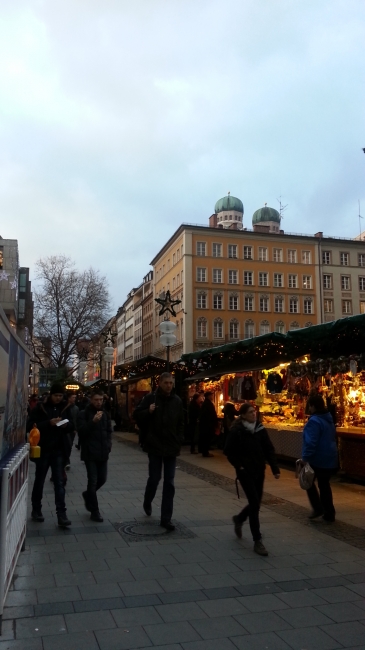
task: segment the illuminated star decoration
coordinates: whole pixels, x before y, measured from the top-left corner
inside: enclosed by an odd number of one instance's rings
[[[10,284],[10,286],[12,290],[17,289],[17,281],[14,277],[14,279]]]
[[[10,274],[5,271],[6,270],[1,270],[3,271],[0,271],[0,281],[4,280],[8,280],[9,275]]]
[[[166,293],[164,298],[156,298],[155,301],[162,306],[159,312],[160,316],[167,312],[170,312],[172,316],[176,316],[177,315],[174,309],[174,306],[180,304],[182,300],[172,300],[171,297],[169,289]]]

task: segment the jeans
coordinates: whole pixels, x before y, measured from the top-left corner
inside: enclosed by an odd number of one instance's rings
[[[85,463],[87,471],[88,483],[86,493],[86,501],[92,513],[97,512],[99,509],[97,495],[97,491],[105,484],[107,477],[107,461],[86,460]]]
[[[241,523],[244,523],[248,517],[249,519],[249,523],[254,542],[259,541],[261,538],[259,515],[260,506],[263,492],[264,478],[264,473],[257,476],[252,476],[243,469],[237,470],[237,476],[246,495],[248,503],[237,516],[237,520]]]
[[[150,505],[154,499],[162,474],[162,464],[164,467],[164,476],[161,509],[161,521],[165,522],[169,522],[171,519],[173,511],[173,501],[175,492],[174,481],[176,465],[176,457],[165,457],[149,454],[149,475],[145,491],[144,500],[146,504]]]
[[[42,505],[43,489],[48,470],[51,466],[55,497],[56,513],[61,514],[66,512],[65,500],[64,473],[64,457],[63,453],[58,451],[48,452],[41,450],[41,457],[35,460],[36,466],[35,479],[33,487],[31,500],[33,509],[36,510],[41,509]]]
[[[323,512],[325,519],[333,520],[335,517],[335,511],[330,483],[330,477],[336,473],[336,469],[332,469],[312,467],[315,472],[315,480],[317,480],[319,491],[319,493],[314,481],[311,488],[307,492],[310,503],[314,512]]]

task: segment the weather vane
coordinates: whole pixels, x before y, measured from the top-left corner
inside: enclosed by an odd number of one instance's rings
[[[155,298],[156,302],[161,305],[161,310],[160,308],[159,314],[160,316],[166,313],[166,312],[170,312],[172,316],[177,316],[176,311],[175,313],[174,306],[175,306],[181,303],[181,300],[172,300],[171,298],[170,291],[168,290],[163,298]]]

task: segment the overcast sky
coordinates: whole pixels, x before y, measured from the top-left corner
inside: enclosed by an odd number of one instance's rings
[[[148,272],[150,260],[182,222],[206,224],[217,200],[229,191],[243,201],[245,207],[244,226],[251,227],[252,213],[266,202],[277,209],[279,196],[287,207],[282,225],[286,231],[312,233],[322,229],[325,234],[353,237],[359,233],[358,198],[365,218],[365,119],[365,2],[358,0],[0,0],[0,235],[19,240],[21,265],[32,267],[40,255],[69,254],[81,269],[93,265],[107,276],[115,308],[124,302],[127,293]]]

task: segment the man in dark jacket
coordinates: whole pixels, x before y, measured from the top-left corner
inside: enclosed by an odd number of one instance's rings
[[[181,399],[172,393],[173,385],[173,378],[170,373],[164,372],[160,377],[157,391],[145,396],[134,412],[134,417],[140,430],[140,441],[144,450],[149,454],[149,474],[144,497],[143,508],[149,517],[152,513],[152,505],[162,473],[162,464],[164,468],[164,477],[161,510],[161,520],[160,525],[168,531],[172,531],[176,528],[171,522],[173,510],[173,500],[175,492],[174,481],[176,465],[176,458],[179,454],[184,437],[184,420],[183,405]]]
[[[88,480],[87,490],[82,493],[86,509],[91,513],[90,519],[97,522],[102,522],[103,518],[100,513],[97,496],[97,491],[105,484],[107,477],[107,464],[111,447],[111,434],[112,432],[111,421],[107,413],[103,408],[104,393],[96,391],[92,394],[90,403],[85,409],[79,413],[78,422],[78,429],[81,445],[81,459],[85,462]]]
[[[65,461],[69,457],[71,449],[71,437],[74,427],[67,403],[64,400],[64,387],[59,384],[54,384],[51,388],[50,394],[45,402],[40,402],[31,412],[28,418],[27,427],[28,433],[36,425],[40,432],[40,438],[41,456],[35,460],[36,468],[35,479],[32,494],[32,520],[43,523],[42,505],[43,487],[49,467],[51,467],[54,486],[56,511],[60,528],[72,525],[66,514],[64,480],[63,476]],[[65,424],[58,427],[58,423],[65,419],[69,421]]]
[[[205,399],[201,407],[199,421],[199,443],[198,447],[203,457],[213,457],[213,455],[209,453],[210,444],[213,439],[218,423],[218,417],[213,402],[213,398],[214,396],[212,392],[205,392]]]
[[[237,477],[247,497],[248,505],[237,515],[233,517],[235,534],[238,538],[242,538],[242,526],[248,517],[254,544],[254,551],[260,555],[267,557],[268,553],[261,540],[259,513],[263,490],[265,474],[265,463],[268,462],[275,478],[279,478],[280,470],[277,464],[274,448],[266,430],[262,425],[256,421],[256,409],[249,403],[244,403],[239,410],[239,417],[231,427],[225,447],[224,452],[231,464],[235,467]]]

